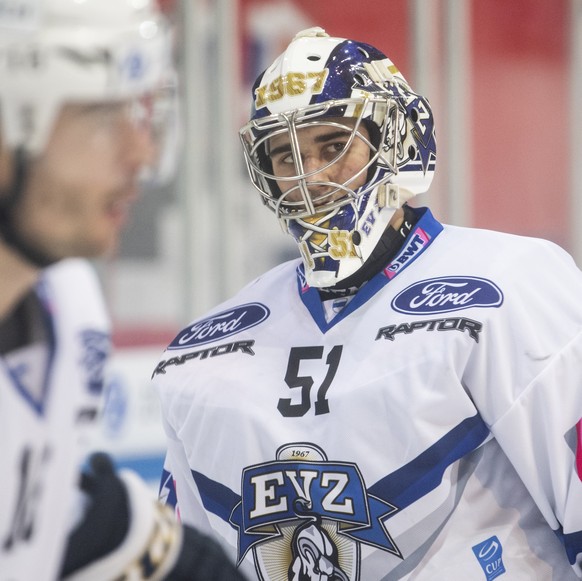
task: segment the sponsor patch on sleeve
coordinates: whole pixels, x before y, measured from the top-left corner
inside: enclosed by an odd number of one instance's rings
[[[464,276],[447,276],[420,281],[409,286],[398,294],[392,301],[392,308],[399,312],[409,314],[425,314],[444,313],[476,307],[486,308],[491,307],[499,307],[503,302],[503,294],[500,288],[491,281],[483,278]]]
[[[253,327],[265,321],[270,315],[269,309],[261,303],[248,303],[218,313],[195,323],[182,330],[167,348],[170,350],[183,349],[219,341]]]

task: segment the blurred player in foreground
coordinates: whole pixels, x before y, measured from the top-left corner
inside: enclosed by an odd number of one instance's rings
[[[153,3],[124,0],[48,0],[44,2],[0,2],[0,427],[2,476],[0,480],[0,580],[5,581],[51,581],[58,578],[92,581],[153,579],[199,580],[240,578],[217,544],[190,528],[183,527],[132,472],[117,473],[106,455],[94,455],[80,478],[84,433],[96,418],[109,344],[109,326],[97,279],[85,258],[98,257],[112,250],[137,192],[138,177],[144,169],[158,164],[163,151],[160,114],[165,80],[172,70],[170,28]]]
[[[301,32],[254,84],[252,120],[240,131],[251,180],[286,232],[296,240],[302,257],[270,270],[206,316],[189,324],[171,343],[154,372],[169,438],[163,494],[177,501],[184,522],[195,523],[220,540],[250,579],[355,580],[568,580],[582,577],[582,458],[580,434],[582,396],[582,274],[568,254],[550,242],[489,231],[442,225],[427,208],[412,207],[407,201],[428,189],[435,169],[436,151],[432,111],[425,97],[415,94],[391,61],[369,44],[330,37],[321,28]]]

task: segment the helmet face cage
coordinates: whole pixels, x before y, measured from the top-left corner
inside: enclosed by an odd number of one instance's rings
[[[374,47],[353,41],[329,37],[320,29],[310,29],[297,35],[283,54],[259,77],[254,88],[255,104],[251,119],[240,131],[246,163],[252,181],[265,203],[276,215],[284,229],[296,239],[304,262],[307,284],[319,287],[332,286],[357,271],[369,257],[396,210],[411,197],[427,190],[433,177],[436,155],[433,116],[427,100],[414,93],[392,63]],[[345,130],[349,136],[342,151],[333,159],[315,171],[304,171],[298,137],[305,128],[326,126]],[[371,152],[366,166],[340,183],[329,181],[313,181],[315,174],[329,169],[328,176],[356,140],[366,144]],[[276,177],[268,155],[269,139],[284,134],[288,142],[294,173]],[[360,178],[365,173],[365,184]]]
[[[396,124],[384,124],[379,133],[377,128],[373,136],[366,137],[360,128],[369,126],[363,119],[374,118],[369,112],[380,109],[385,110],[390,104],[384,99],[371,98],[330,101],[323,109],[320,105],[309,106],[289,113],[274,115],[251,122],[240,131],[248,168],[252,181],[268,207],[273,210],[279,219],[300,218],[330,210],[348,204],[382,182],[386,182],[397,169],[387,154],[391,151],[380,147],[380,143],[386,143],[386,133],[389,127]],[[346,144],[336,157],[311,172],[304,170],[298,136],[304,128],[327,127],[345,133]],[[364,166],[342,183],[327,181],[315,181],[311,179],[314,175],[326,170],[343,159],[357,139],[370,149],[369,159]],[[283,176],[274,174],[269,155],[270,140],[279,135],[288,135],[290,153],[293,163],[294,173]],[[382,175],[356,190],[351,185],[362,175],[369,175],[378,168],[383,168]],[[310,188],[327,186],[327,190],[316,197]],[[286,183],[291,186],[282,193],[280,186]],[[353,122],[342,124],[342,118]]]

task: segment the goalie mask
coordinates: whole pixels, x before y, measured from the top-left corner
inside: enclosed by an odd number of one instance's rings
[[[257,80],[253,88],[254,104],[250,121],[240,131],[246,161],[252,182],[260,193],[264,202],[276,215],[285,231],[296,240],[304,263],[307,284],[320,288],[332,286],[356,272],[370,256],[396,210],[412,197],[428,190],[434,173],[436,153],[433,117],[428,101],[422,96],[415,94],[390,60],[373,46],[349,40],[330,37],[319,27],[300,32],[284,52]]]

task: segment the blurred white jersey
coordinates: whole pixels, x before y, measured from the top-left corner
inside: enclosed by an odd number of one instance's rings
[[[73,515],[72,507],[78,497],[75,491],[83,446],[88,435],[86,431],[96,414],[103,382],[103,367],[109,347],[109,325],[96,276],[90,266],[82,260],[67,260],[45,270],[36,292],[44,309],[46,341],[37,345],[31,345],[0,359],[0,455],[2,470],[0,481],[0,581],[51,581],[57,578]]]
[[[582,457],[578,429],[582,415],[582,275],[568,254],[550,242],[475,229],[441,226],[426,209],[419,209],[419,219],[395,259],[351,299],[339,298],[322,305],[318,291],[305,285],[299,260],[274,268],[207,315],[187,326],[168,347],[152,376],[162,404],[168,439],[167,459],[160,496],[175,505],[183,521],[194,524],[220,540],[251,580],[377,580],[564,581],[582,577]]]

